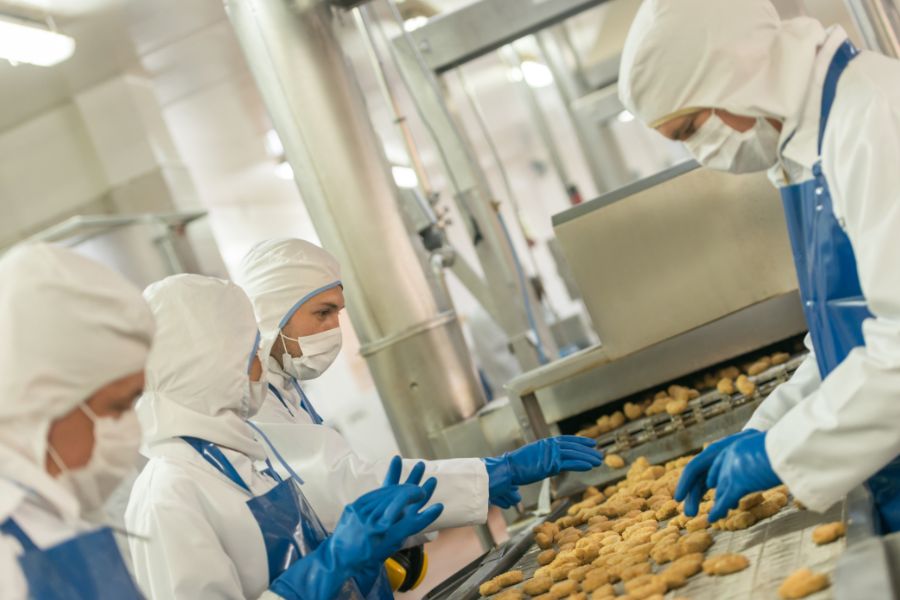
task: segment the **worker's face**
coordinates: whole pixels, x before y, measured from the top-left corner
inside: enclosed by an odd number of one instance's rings
[[[657,131],[669,139],[677,141],[686,141],[712,116],[713,108],[704,108],[688,114],[673,118],[656,127]],[[756,124],[756,118],[736,114],[720,109],[715,109],[716,113],[725,124],[740,133],[750,130]],[[768,119],[777,130],[781,130],[782,123],[774,119]]]
[[[301,306],[282,329],[283,334],[288,338],[298,338],[318,334],[336,328],[340,326],[339,316],[345,307],[345,301],[342,287],[336,287],[317,294]],[[294,340],[286,340],[286,350],[292,357],[298,357],[302,355],[302,350]],[[279,340],[273,347],[272,355],[279,359],[283,352],[282,347],[283,343],[280,335]]]
[[[81,408],[76,408],[52,422],[48,435],[48,442],[56,451],[67,468],[76,469],[84,466],[89,462],[95,443],[93,423]],[[141,394],[144,386],[144,372],[140,371],[107,384],[92,395],[86,403],[97,416],[117,419],[134,408],[134,404]],[[45,470],[53,476],[57,475],[61,472],[48,453],[45,457]]]

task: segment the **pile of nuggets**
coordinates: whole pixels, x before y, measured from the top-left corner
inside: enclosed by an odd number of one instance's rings
[[[486,582],[478,588],[482,596],[491,596],[493,600],[524,600],[527,596],[539,600],[604,600],[616,598],[626,600],[661,600],[666,592],[686,586],[688,580],[702,572],[709,576],[724,576],[747,568],[750,560],[739,554],[706,555],[714,543],[713,530],[740,530],[775,515],[788,504],[788,490],[783,486],[745,496],[737,509],[730,511],[727,517],[710,526],[707,515],[713,504],[715,490],[708,491],[695,518],[683,515],[683,505],[672,498],[682,470],[693,456],[687,456],[654,467],[642,456],[631,465],[624,480],[603,489],[588,488],[582,500],[569,508],[567,515],[553,522],[546,522],[534,527],[534,538],[541,551],[537,558],[539,567],[527,581],[522,571],[509,571]],[[818,576],[817,585],[803,588],[804,595],[828,586],[827,576]],[[786,599],[799,596],[782,594]]]

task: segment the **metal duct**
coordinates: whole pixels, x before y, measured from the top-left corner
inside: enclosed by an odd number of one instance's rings
[[[402,222],[389,169],[368,116],[363,99],[332,29],[332,13],[326,0],[225,0],[226,8],[275,127],[283,143],[301,193],[322,242],[342,263],[350,316],[402,451],[408,456],[435,458],[432,442],[440,431],[474,414],[485,403],[455,313],[442,309],[429,284]]]

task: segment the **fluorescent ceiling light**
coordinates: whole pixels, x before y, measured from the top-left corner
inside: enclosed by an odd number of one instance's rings
[[[553,76],[549,68],[543,63],[531,60],[526,60],[521,63],[521,72],[526,82],[529,86],[537,88],[544,87],[551,85],[554,81]]]
[[[290,180],[294,179],[294,174],[291,165],[286,161],[282,161],[275,166],[275,175],[279,178],[285,180]]]
[[[416,188],[419,182],[415,172],[412,168],[404,166],[392,166],[392,174],[395,182],[398,187],[408,189]]]
[[[623,110],[617,115],[617,119],[619,122],[626,123],[634,121],[635,118],[633,114],[627,110]]]
[[[12,64],[24,63],[48,67],[64,61],[71,57],[75,49],[75,42],[73,38],[52,31],[37,24],[33,24],[8,17],[0,16],[0,59],[6,59]]]

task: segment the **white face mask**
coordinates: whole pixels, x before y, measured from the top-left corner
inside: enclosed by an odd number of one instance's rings
[[[753,127],[745,132],[739,132],[727,125],[714,111],[692,136],[683,141],[685,145],[697,161],[708,168],[735,173],[746,173],[766,170],[777,163],[778,157],[778,143],[780,134],[766,118],[758,118]]]
[[[129,475],[135,466],[141,441],[141,429],[135,410],[128,410],[117,419],[110,417],[99,417],[85,404],[78,406],[93,423],[94,446],[88,463],[81,467],[70,470],[53,447],[48,444],[48,453],[61,472],[57,479],[59,483],[68,489],[79,499],[82,515],[99,510],[125,477]]]
[[[340,327],[336,327],[327,331],[309,336],[303,336],[296,338],[289,338],[280,333],[283,343],[288,340],[297,342],[302,352],[302,356],[294,357],[285,352],[282,357],[282,365],[285,372],[299,380],[307,380],[317,378],[334,362],[342,346],[342,335]]]

